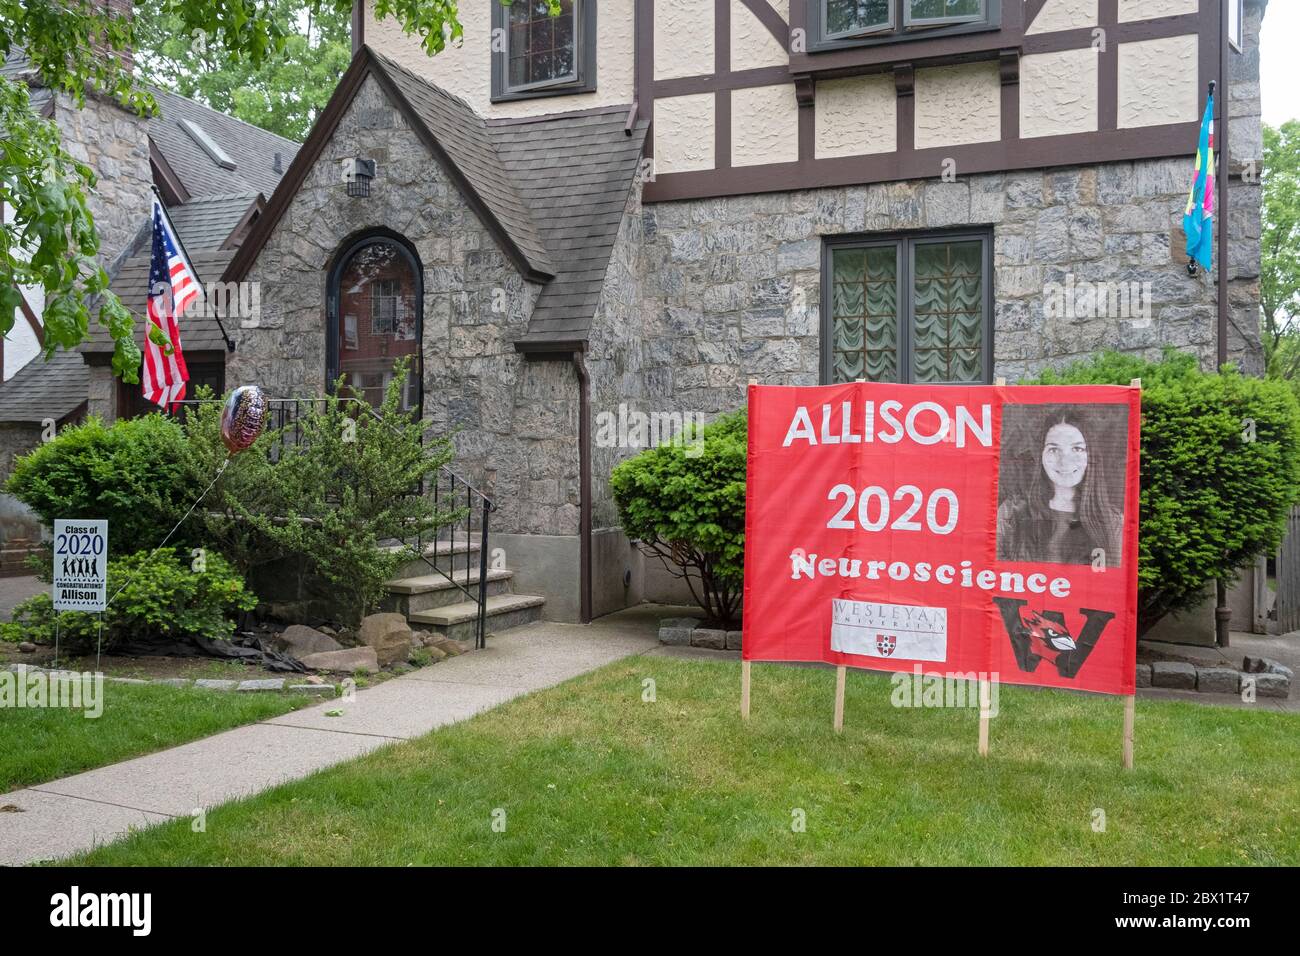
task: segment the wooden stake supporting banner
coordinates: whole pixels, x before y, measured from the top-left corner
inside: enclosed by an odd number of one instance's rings
[[[1131,695],[1125,698],[1124,709],[1123,763],[1124,769],[1132,769],[1134,764],[1134,731],[1135,709],[1135,696]]]
[[[980,680],[979,685],[979,757],[988,757],[988,744],[989,700],[990,694],[988,680]],[[1006,377],[999,375],[992,381],[999,389],[1006,388]]]
[[[1132,770],[1134,763],[1134,734],[1135,712],[1135,695],[1130,695],[1125,698],[1124,707],[1124,718],[1122,752],[1123,750],[1123,768]],[[1143,382],[1140,378],[1131,379],[1130,386],[1140,390]]]
[[[846,666],[838,665],[836,673],[836,685],[833,726],[837,733],[841,732],[843,727],[844,703],[846,676]]]
[[[750,715],[751,670],[751,662],[747,660],[742,660],[741,704],[741,715],[743,720],[748,720]]]
[[[741,703],[740,707],[742,720],[748,720],[750,716],[751,682],[751,661],[742,659]],[[754,386],[758,384],[758,379],[751,377],[748,381],[748,386]]]
[[[978,752],[980,756],[987,757],[989,752],[990,710],[991,708],[991,687],[989,679],[980,679],[979,684],[979,698],[980,714]]]

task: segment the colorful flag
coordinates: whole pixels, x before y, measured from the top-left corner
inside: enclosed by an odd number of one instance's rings
[[[165,409],[184,398],[189,377],[182,349],[178,322],[187,307],[200,296],[201,288],[197,274],[188,259],[161,202],[155,197],[153,201],[153,239],[147,314],[150,324],[158,328],[167,342],[165,346],[156,342],[148,329],[145,339],[142,384],[145,398]]]
[[[1196,159],[1195,176],[1184,218],[1184,229],[1186,236],[1186,250],[1189,257],[1189,271],[1192,261],[1200,263],[1207,272],[1212,268],[1213,238],[1213,229],[1215,206],[1215,165],[1214,94],[1212,90],[1208,97],[1203,119]]]

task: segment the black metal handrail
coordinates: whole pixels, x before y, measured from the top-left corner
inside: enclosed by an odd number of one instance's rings
[[[416,538],[415,549],[419,558],[435,572],[441,575],[476,605],[475,646],[479,650],[486,646],[486,614],[488,571],[489,515],[498,508],[489,497],[449,467],[441,464],[435,477],[432,490],[433,509],[436,514],[441,500],[454,514],[458,509],[457,496],[464,496],[464,512],[453,519],[449,526],[450,537],[444,537],[440,530],[433,541],[431,556],[420,534]],[[273,461],[282,455],[291,426],[294,447],[302,443],[302,406],[322,404],[330,400],[325,398],[268,398],[267,428],[277,434],[278,440],[273,447]],[[337,400],[350,403],[362,414],[396,431],[394,426],[380,417],[369,403],[359,399],[343,396]],[[464,582],[456,580],[457,535],[463,520],[464,535]],[[208,404],[223,404],[221,399],[194,399],[175,403],[170,414],[182,415],[187,407]],[[479,540],[477,581],[471,580],[472,540],[476,535]],[[447,567],[441,565],[444,543],[446,547]],[[426,490],[422,486],[413,492],[423,498]],[[476,514],[479,527],[474,527]]]

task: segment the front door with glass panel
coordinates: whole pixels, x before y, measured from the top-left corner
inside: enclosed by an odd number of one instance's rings
[[[382,403],[398,360],[409,358],[409,373],[400,400],[403,410],[418,410],[420,403],[420,376],[421,292],[418,266],[411,252],[391,238],[376,237],[356,243],[333,270],[329,299],[330,345],[330,384],[342,379],[340,394],[362,399],[377,408]]]

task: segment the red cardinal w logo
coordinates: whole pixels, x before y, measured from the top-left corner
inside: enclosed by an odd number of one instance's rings
[[[887,657],[891,656],[896,648],[897,638],[893,635],[878,634],[876,638],[876,646],[881,655]]]
[[[1013,648],[1019,669],[1032,673],[1043,659],[1054,665],[1061,677],[1071,679],[1075,677],[1115,613],[1085,608],[1078,609],[1084,620],[1076,637],[1066,623],[1064,612],[1054,610],[1031,611],[1026,609],[1028,602],[1024,600],[994,597]]]

